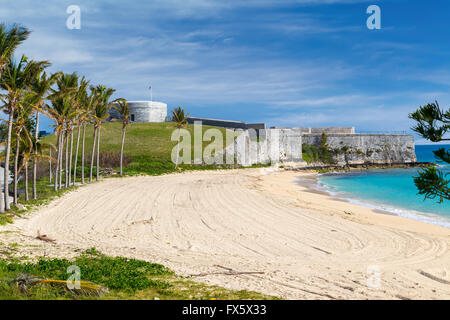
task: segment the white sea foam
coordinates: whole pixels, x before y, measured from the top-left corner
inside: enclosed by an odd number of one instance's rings
[[[450,228],[450,219],[435,214],[400,208],[387,204],[380,203],[368,200],[359,199],[350,195],[346,193],[340,192],[328,185],[318,180],[312,187],[319,191],[327,192],[330,196],[344,200],[354,204],[360,205],[366,207],[373,209],[380,210],[402,217],[411,219],[427,223],[432,224],[438,225]]]

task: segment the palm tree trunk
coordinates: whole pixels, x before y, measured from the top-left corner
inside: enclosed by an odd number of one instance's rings
[[[4,192],[5,206],[5,210],[10,210],[9,189],[9,166],[11,147],[11,142],[12,130],[14,110],[16,108],[11,108],[9,116],[8,124],[8,128],[6,144],[5,156],[4,177]]]
[[[25,164],[25,200],[28,201],[29,201],[28,183],[28,160]]]
[[[181,128],[178,128],[178,140],[177,149],[176,160],[175,169],[176,169],[178,165],[179,153],[180,136],[180,132]]]
[[[84,184],[85,182],[84,171],[85,153],[85,137],[86,129],[86,125],[84,122],[83,126],[83,130],[82,145],[82,151],[81,168],[81,183]]]
[[[52,149],[53,148],[49,147],[49,182],[51,185],[52,181],[52,173],[53,175],[52,170]]]
[[[38,152],[37,148],[38,148],[37,144],[39,136],[39,112],[36,112],[36,119],[35,138],[35,144],[36,142],[34,153],[35,151],[35,156],[33,160],[33,199],[36,200],[37,198],[37,188],[36,184],[37,178],[37,161],[36,157]]]
[[[99,175],[100,171],[99,162],[100,144],[100,135],[101,131],[100,126],[97,131],[97,150],[96,167],[96,181],[99,181]]]
[[[65,188],[67,188],[69,184],[69,176],[68,172],[69,170],[68,166],[69,162],[69,133],[67,132],[65,136],[65,174],[65,178],[64,180],[65,184]]]
[[[124,146],[126,130],[126,126],[123,126],[122,141],[121,147],[120,162],[120,174],[122,177],[123,173],[123,162]]]
[[[59,177],[59,168],[60,160],[59,162],[60,156],[60,143],[61,145],[60,139],[61,141],[60,137],[61,133],[57,133],[57,148],[55,172],[54,186],[54,190],[57,191],[59,187],[58,185]]]
[[[77,167],[78,157],[79,150],[80,136],[80,131],[81,127],[82,126],[78,125],[77,139],[76,150],[74,163],[73,178],[73,186],[75,186],[76,182]]]
[[[3,186],[0,178],[0,214],[3,214],[4,212],[4,198],[1,192],[3,191]]]
[[[96,136],[96,128],[94,125],[93,139],[92,152],[91,156],[90,173],[90,177],[89,182],[92,183],[93,171],[94,160],[95,154]]]
[[[14,199],[13,197],[14,204],[16,204],[17,206],[18,200],[18,167],[20,148],[20,132],[16,132],[16,147],[15,151],[14,168]]]
[[[71,185],[72,175],[72,170],[73,146],[73,127],[70,132],[70,140],[71,140],[70,144],[69,159],[69,169],[68,174],[69,182],[69,186]]]
[[[59,168],[59,184],[58,188],[61,189],[62,189],[62,182],[63,166],[63,162],[64,144],[64,131],[62,131],[61,134],[60,141],[61,139],[59,158],[60,156],[59,163],[60,161]]]

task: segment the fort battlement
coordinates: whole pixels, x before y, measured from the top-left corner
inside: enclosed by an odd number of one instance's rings
[[[405,134],[365,134],[355,133],[355,128],[325,128],[305,128],[275,128],[259,130],[258,134],[255,130],[243,130],[232,144],[225,149],[226,157],[234,157],[239,165],[250,166],[256,164],[281,163],[304,163],[302,149],[303,144],[319,146],[322,136],[322,132],[326,133],[328,147],[332,152],[337,165],[386,164],[401,164],[416,163],[414,136]]]

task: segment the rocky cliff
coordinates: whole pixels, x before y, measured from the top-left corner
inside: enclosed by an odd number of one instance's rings
[[[338,165],[357,164],[394,164],[413,163],[418,162],[415,153],[414,137],[410,135],[396,135],[374,134],[329,134],[327,137],[327,143]],[[310,144],[318,146],[320,143],[321,135],[311,134],[304,134],[302,138],[302,143]]]

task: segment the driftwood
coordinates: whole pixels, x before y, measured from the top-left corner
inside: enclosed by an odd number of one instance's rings
[[[31,296],[30,292],[28,288],[29,285],[33,285],[44,279],[45,278],[32,277],[25,274],[21,274],[18,278],[12,280],[12,282],[16,284],[16,287],[20,289],[20,291],[28,296]]]
[[[50,242],[55,243],[56,241],[56,240],[49,238],[47,235],[43,234],[45,235],[40,234],[40,231],[37,232],[37,236],[36,238],[43,241],[48,242]]]
[[[448,281],[444,279],[439,278],[422,270],[417,271],[422,275],[435,281],[445,284],[449,285],[450,283],[450,281]]]
[[[260,272],[244,271],[245,272],[234,271],[233,269],[225,267],[219,265],[215,265],[215,266],[226,270],[228,271],[216,272],[211,272],[195,274],[189,275],[192,277],[199,277],[211,275],[232,275],[230,276],[243,275],[262,274],[264,274],[264,272]]]
[[[38,277],[30,276],[26,274],[22,274],[17,278],[12,280],[21,291],[23,293],[29,296],[32,294],[28,288],[38,284],[47,285],[63,290],[76,295],[99,297],[105,293],[109,292],[108,288],[104,287],[88,281],[81,281],[78,283],[79,287],[70,288],[68,285],[71,282],[67,280],[57,280]]]

